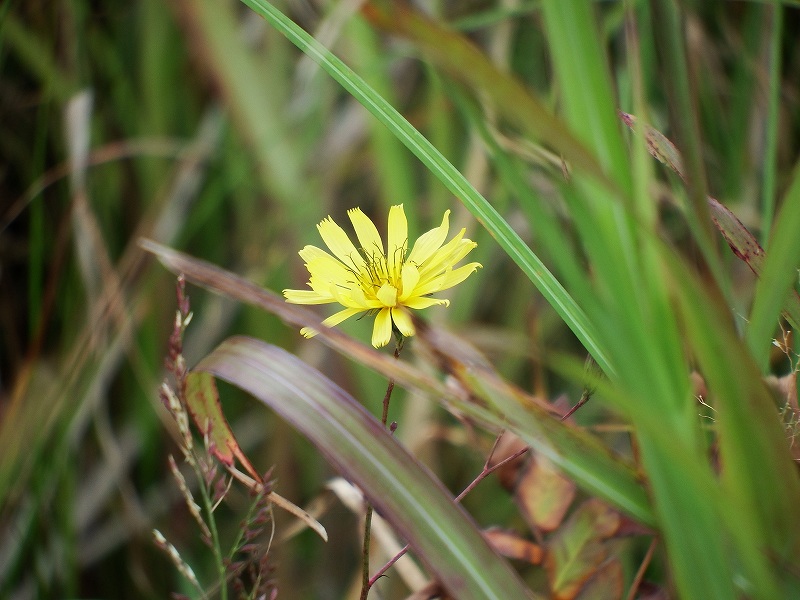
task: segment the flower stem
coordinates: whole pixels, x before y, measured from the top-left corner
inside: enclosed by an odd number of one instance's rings
[[[373,512],[373,507],[368,501],[366,505],[364,527],[364,533],[362,549],[362,588],[360,596],[360,600],[367,600],[369,592],[376,579],[370,578],[369,569],[369,553],[371,533],[371,524]],[[389,406],[395,383],[393,378],[390,378],[383,401],[383,405],[381,421],[385,428],[387,426]],[[394,359],[398,359],[404,343],[404,337],[396,331],[396,344],[394,352]]]
[[[221,545],[214,514],[214,504],[209,487],[210,484],[206,484],[204,475],[198,462],[194,459],[192,466],[201,484],[199,487],[210,533],[210,546],[212,550],[219,580],[219,591],[221,600],[227,600],[228,596],[227,581],[227,571],[222,551]]]
[[[389,406],[395,383],[393,379],[389,379],[387,389],[383,401],[383,408],[381,421],[385,428],[386,424],[387,426]],[[397,360],[403,347],[404,342],[404,338],[401,334],[397,334],[397,340],[394,352],[394,358]]]
[[[368,595],[371,587],[371,580],[369,574],[369,550],[371,534],[371,524],[373,509],[371,505],[367,502],[366,509],[364,527],[364,534],[362,552],[362,587],[360,596],[360,600],[367,600]]]

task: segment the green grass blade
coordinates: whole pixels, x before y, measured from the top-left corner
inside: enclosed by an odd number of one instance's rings
[[[371,141],[380,190],[380,196],[387,214],[391,205],[404,203],[411,207],[416,197],[415,180],[413,173],[413,158],[392,133],[379,122],[373,120],[369,122]],[[393,100],[394,96],[389,67],[389,60],[380,51],[380,41],[374,30],[362,19],[355,18],[348,25],[347,32],[355,50],[357,66],[376,93],[388,101]],[[408,213],[410,231],[416,231],[415,223],[418,215]]]
[[[404,143],[470,211],[491,234],[509,256],[531,280],[579,339],[604,371],[609,372],[613,370],[591,324],[580,307],[541,261],[494,208],[437,149],[389,104],[346,65],[272,5],[264,0],[241,0],[264,18],[299,48],[317,62],[336,80]]]
[[[630,193],[630,179],[627,154],[616,119],[616,107],[608,69],[603,52],[599,52],[600,45],[593,12],[594,7],[585,2],[563,2],[556,0],[542,2],[544,17],[553,63],[560,80],[565,112],[577,136],[591,148],[599,159],[604,169],[621,188],[624,193]]]
[[[767,248],[769,231],[772,225],[775,209],[775,198],[778,145],[777,141],[778,135],[780,107],[781,68],[782,64],[781,49],[781,38],[783,30],[783,8],[779,3],[775,3],[767,9],[770,13],[769,20],[770,24],[769,33],[769,82],[763,170],[762,193],[762,245]]]
[[[515,573],[489,546],[466,513],[455,504],[450,493],[400,445],[384,426],[342,389],[293,355],[281,349],[248,337],[234,337],[226,341],[199,363],[195,370],[206,371],[245,390],[269,406],[310,440],[336,469],[359,486],[377,509],[411,545],[445,588],[460,599],[488,600],[530,597],[530,593]]]
[[[775,226],[770,238],[770,249],[764,261],[763,269],[756,285],[755,294],[747,331],[747,341],[751,352],[762,370],[766,369],[772,340],[782,308],[788,299],[792,300],[797,298],[794,288],[798,280],[798,267],[800,267],[800,217],[800,167],[795,169],[793,181],[783,201],[783,205],[775,221]]]
[[[678,591],[689,598],[728,598],[735,595],[726,545],[717,534],[722,519],[713,508],[714,489],[712,469],[701,457],[706,450],[696,414],[691,407],[685,351],[660,262],[657,231],[636,216],[632,199],[631,159],[626,152],[616,118],[613,91],[597,29],[596,8],[591,2],[543,1],[546,30],[566,116],[573,129],[599,156],[605,169],[625,194],[615,197],[577,173],[570,187],[563,189],[591,262],[598,290],[598,309],[590,312],[618,371],[611,381],[625,401],[626,415],[631,419],[654,508]]]
[[[706,260],[713,261],[714,257],[707,253],[714,248],[708,242],[712,239],[710,235],[711,229],[706,201],[707,181],[701,150],[700,132],[689,75],[688,60],[686,54],[684,33],[678,6],[673,3],[653,3],[654,14],[660,25],[653,28],[653,32],[660,41],[663,54],[663,76],[671,82],[665,89],[669,103],[671,121],[676,133],[676,140],[685,157],[686,178],[692,209],[688,214],[694,225],[694,230],[701,248],[706,254]]]
[[[736,548],[750,578],[749,582],[765,597],[781,597],[777,592],[776,572],[771,563],[780,563],[796,555],[800,531],[800,519],[795,508],[800,498],[800,481],[790,456],[786,435],[781,425],[779,411],[761,379],[759,370],[724,314],[720,314],[706,298],[700,285],[687,269],[675,261],[672,266],[674,278],[683,282],[679,296],[679,309],[686,320],[686,331],[716,404],[715,418],[718,432],[722,491],[728,500],[723,510],[731,534],[736,537]]]
[[[285,85],[277,76],[270,78],[257,57],[247,46],[241,36],[234,5],[221,5],[213,0],[202,0],[185,4],[184,17],[192,26],[208,58],[207,65],[222,93],[228,100],[232,118],[243,138],[252,150],[264,188],[276,196],[296,220],[304,222],[313,203],[306,201],[315,196],[314,179],[304,178],[303,172],[301,140],[292,132],[284,115],[286,107],[281,101],[280,86]],[[272,52],[272,62],[277,62],[282,58],[280,52]],[[279,73],[284,71],[279,65],[274,72]]]

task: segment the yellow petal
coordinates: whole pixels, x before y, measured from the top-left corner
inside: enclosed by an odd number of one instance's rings
[[[386,256],[388,268],[389,277],[395,279],[399,277],[399,268],[405,257],[408,233],[407,228],[407,221],[402,204],[391,207],[389,212],[387,238],[387,252]]]
[[[411,318],[408,312],[407,312],[401,308],[393,308],[391,311],[392,320],[397,328],[404,336],[409,337],[415,335],[415,329]]]
[[[301,249],[298,253],[305,263],[309,263],[315,259],[323,257],[328,257],[332,260],[337,260],[324,250],[312,245],[308,245]]]
[[[358,296],[354,297],[352,290],[342,288],[333,285],[329,287],[332,298],[336,302],[347,308],[356,309],[360,311],[368,310],[364,303],[359,301]]]
[[[323,240],[336,257],[348,267],[353,268],[358,271],[363,270],[364,264],[364,260],[343,229],[336,224],[329,216],[318,224],[318,230]]]
[[[482,266],[478,263],[470,263],[456,269],[448,270],[427,282],[418,286],[416,293],[421,296],[433,293],[450,288],[465,280],[469,275]]]
[[[329,302],[333,302],[338,301],[333,291],[336,290],[336,286],[326,281],[321,281],[313,277],[309,280],[309,286],[312,288],[313,292],[317,294],[322,298],[327,298]]]
[[[454,264],[458,260],[452,260],[453,256],[462,253],[461,257],[474,247],[473,242],[468,242],[466,252],[462,239],[466,229],[462,229],[456,236],[440,248],[427,257],[425,261],[421,263],[417,263],[424,278],[425,274],[430,271],[445,268],[445,266]]]
[[[332,327],[342,322],[348,318],[364,311],[361,310],[349,308],[338,312],[322,321],[322,324],[328,327]],[[300,332],[304,337],[309,338],[316,336],[318,331],[310,327],[303,327]]]
[[[413,297],[402,304],[407,307],[418,310],[428,308],[432,306],[439,305],[449,306],[449,300],[426,297]]]
[[[382,307],[381,303],[375,299],[366,296],[363,289],[359,286],[355,285],[342,292],[342,296],[346,296],[349,302],[348,306],[360,306],[364,310],[369,310]]]
[[[382,258],[385,254],[383,246],[383,242],[377,229],[374,224],[360,208],[356,208],[348,210],[348,215],[352,223],[362,249],[367,257],[378,255]]]
[[[357,308],[347,308],[334,314],[322,321],[323,325],[330,327],[334,326],[353,316],[364,312],[363,309]]]
[[[434,278],[449,270],[469,253],[477,245],[469,240],[460,240],[458,244],[450,247],[446,252],[444,247],[437,252],[433,256],[424,267],[420,269],[420,280],[418,287],[425,286]],[[447,246],[451,246],[449,242]]]
[[[440,226],[429,231],[418,238],[407,259],[408,262],[413,262],[418,265],[423,264],[437,249],[441,247],[445,240],[449,229],[449,216],[450,212],[448,209],[444,214],[443,220]]]
[[[312,279],[345,285],[349,282],[355,280],[355,275],[343,265],[340,261],[329,255],[317,257],[305,264],[310,274]]]
[[[332,297],[323,295],[311,290],[299,290],[285,289],[283,292],[287,302],[297,304],[304,304],[308,305],[329,303],[335,301]]]
[[[407,262],[402,266],[401,281],[401,288],[402,292],[399,298],[400,303],[402,303],[408,298],[415,294],[415,289],[420,279],[420,273],[416,266],[409,262]]]
[[[442,253],[441,261],[448,267],[453,265],[458,262],[463,258],[477,246],[477,243],[465,238],[460,240],[458,245],[448,253]]]
[[[392,322],[390,308],[386,308],[379,311],[375,319],[372,338],[372,345],[377,348],[387,345],[391,339],[392,329]]]
[[[376,294],[379,301],[386,307],[393,307],[397,305],[397,290],[391,283],[384,283]]]

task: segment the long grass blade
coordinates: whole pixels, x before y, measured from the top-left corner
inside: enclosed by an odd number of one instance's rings
[[[775,226],[770,238],[770,249],[764,261],[763,268],[756,286],[754,299],[747,330],[747,341],[751,352],[757,361],[762,370],[766,370],[772,340],[782,308],[788,304],[789,314],[796,330],[800,324],[800,316],[797,311],[800,300],[795,290],[798,280],[798,267],[800,267],[800,218],[800,167],[795,169],[793,180],[783,200],[783,204],[775,221]]]
[[[581,308],[502,216],[428,140],[345,64],[271,4],[263,0],[241,0],[264,18],[299,48],[317,62],[337,81],[375,116],[391,130],[470,211],[491,234],[502,248],[536,286],[592,355],[603,370],[610,373],[614,370],[591,324]]]

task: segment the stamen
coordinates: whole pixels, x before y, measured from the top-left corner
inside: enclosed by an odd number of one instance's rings
[[[394,273],[388,274],[391,279],[395,281],[399,281],[402,270],[405,260],[406,253],[408,245],[408,239],[406,238],[402,244],[394,249],[394,263],[396,270]]]

